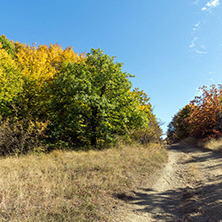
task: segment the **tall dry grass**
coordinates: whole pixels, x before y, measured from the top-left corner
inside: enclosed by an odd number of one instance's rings
[[[55,151],[49,154],[31,155],[20,157],[10,157],[0,159],[0,221],[20,222],[55,221],[109,221],[112,209],[116,204],[117,200],[113,196],[117,194],[125,192],[137,186],[143,181],[157,168],[166,160],[166,150],[158,145],[151,145],[148,147],[126,147],[101,151],[75,152]]]
[[[205,148],[207,148],[215,151],[222,152],[222,138],[218,138],[220,139],[211,139],[211,140],[206,142],[202,144],[201,145]]]

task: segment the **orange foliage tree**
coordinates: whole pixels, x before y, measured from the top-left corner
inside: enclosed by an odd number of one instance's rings
[[[222,85],[218,85],[218,87],[217,88],[214,84],[210,87],[204,86],[201,88],[202,92],[202,95],[197,97],[192,101],[191,102],[191,112],[190,116],[187,120],[189,124],[190,130],[190,135],[196,137],[194,138],[206,140],[212,138],[216,138],[222,135]]]

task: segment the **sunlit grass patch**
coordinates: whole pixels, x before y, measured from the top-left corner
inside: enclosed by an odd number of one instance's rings
[[[4,159],[0,159],[0,221],[83,221],[108,221],[112,207],[116,205],[117,200],[113,198],[113,194],[123,193],[135,187],[148,178],[148,176],[166,160],[166,150],[158,145],[151,145],[148,147],[126,147],[99,151],[79,152],[55,151],[49,154],[31,155],[20,157],[9,157]]]
[[[211,150],[222,152],[222,138],[218,138],[220,139],[213,139],[209,141],[208,141],[203,144],[204,148],[213,149]]]

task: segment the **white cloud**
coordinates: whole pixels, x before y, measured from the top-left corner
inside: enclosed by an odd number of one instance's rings
[[[202,20],[196,21],[196,23],[194,24],[193,25],[191,34],[193,38],[189,46],[190,50],[190,52],[192,52],[197,56],[202,56],[208,53],[207,47],[203,44],[199,44],[199,41],[197,42],[200,32],[200,31],[206,23],[206,20]],[[205,2],[206,4],[202,6],[201,10],[204,11],[210,15],[211,13],[212,15],[212,10],[217,7],[222,3],[222,0],[206,0]],[[199,0],[193,0],[192,6],[193,5],[198,5],[202,2]],[[222,43],[220,45],[222,48]],[[200,39],[201,41],[201,38]],[[222,57],[222,54],[221,55]]]
[[[207,48],[205,45],[201,45],[200,48],[204,50],[208,49]]]
[[[197,49],[194,51],[199,55],[203,55],[209,53],[206,51],[201,51]]]
[[[193,40],[192,40],[190,45],[189,46],[190,48],[194,48],[195,46],[195,42],[199,39],[196,37],[194,37]]]
[[[194,5],[198,5],[199,4],[199,0],[195,0],[192,4]]]
[[[199,22],[195,24],[193,30],[193,31],[197,31],[198,30],[201,23],[202,22]]]
[[[211,3],[209,2],[207,2],[206,6],[209,7],[211,6]]]
[[[195,24],[195,27],[199,27],[200,23],[201,22],[199,22]]]
[[[219,0],[213,0],[210,4],[210,6],[215,7],[217,7],[219,4],[220,3]]]
[[[203,9],[200,10],[205,11],[211,11],[211,9],[216,7],[219,6],[220,2],[220,0],[212,0],[208,2],[207,2],[205,6],[201,8]]]

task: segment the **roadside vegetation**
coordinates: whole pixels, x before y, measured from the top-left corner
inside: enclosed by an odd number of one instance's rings
[[[157,120],[153,113],[152,106],[146,93],[137,88],[133,88],[130,79],[134,76],[122,71],[122,64],[114,61],[116,57],[111,57],[105,54],[99,49],[92,49],[90,53],[84,54],[75,53],[70,46],[64,50],[57,44],[48,46],[44,45],[36,45],[31,46],[18,42],[9,41],[5,36],[0,36],[0,147],[0,155],[23,154],[32,151],[43,151],[48,152],[57,149],[64,149],[64,147],[74,149],[87,149],[87,147],[93,147],[99,149],[116,144],[118,139],[130,141],[135,140],[143,144],[159,141],[162,133]]]
[[[221,152],[222,154],[222,139],[220,138],[216,139],[212,139],[201,144],[199,145],[205,148],[210,149],[217,152]]]
[[[84,54],[75,53],[71,47],[64,49],[56,44],[48,46],[44,45],[32,45],[10,41],[4,36],[0,36],[0,221],[20,221],[110,221],[113,209],[118,206],[119,199],[141,184],[146,183],[148,176],[161,166],[168,158],[161,139],[162,132],[146,93],[137,88],[133,88],[130,79],[132,75],[122,71],[122,63],[115,62],[115,58],[105,54],[99,49],[92,49],[90,53]]]
[[[215,150],[221,150],[222,124],[222,85],[213,85],[209,87],[204,86],[200,89],[201,95],[197,97],[187,105],[178,112],[173,118],[171,122],[168,127],[167,138],[169,142],[175,142],[180,141],[187,138],[193,138],[196,144],[202,147],[209,148]]]
[[[21,157],[9,157],[0,160],[0,220],[14,222],[25,221],[29,222],[34,221],[96,221],[111,221],[113,211],[118,205],[118,196],[127,195],[131,190],[148,181],[148,177],[165,162],[167,157],[165,149],[159,145],[153,144],[145,148],[141,146],[129,147],[125,146],[101,151],[92,151],[87,152],[81,151],[54,151],[49,154],[33,155],[28,155]]]

